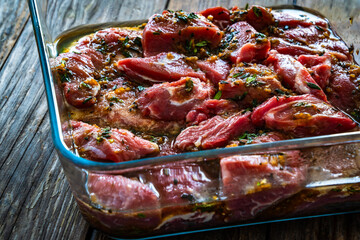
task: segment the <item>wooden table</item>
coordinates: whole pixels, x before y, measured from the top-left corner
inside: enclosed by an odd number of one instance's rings
[[[62,170],[50,136],[50,130],[48,113],[38,55],[26,1],[22,0],[0,0],[0,130],[0,239],[107,239],[104,235],[91,228],[83,219],[77,207]],[[360,239],[360,214],[355,214],[343,215],[260,225],[167,238],[168,239],[259,239]],[[208,5],[217,5],[217,1],[200,1],[194,0],[171,1],[159,0],[156,9],[183,9],[192,10],[204,8]],[[121,8],[125,11],[130,5],[131,0],[122,2]],[[131,13],[131,19],[140,18],[139,12]],[[155,11],[155,6],[146,10],[150,14]],[[143,1],[137,1],[140,6]]]

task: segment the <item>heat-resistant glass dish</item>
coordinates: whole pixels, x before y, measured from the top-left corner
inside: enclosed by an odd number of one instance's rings
[[[73,149],[64,143],[61,125],[67,121],[68,115],[61,92],[52,75],[50,65],[50,58],[57,56],[56,39],[65,31],[81,25],[95,24],[98,29],[108,26],[133,26],[145,21],[133,19],[145,19],[154,13],[161,13],[166,4],[162,1],[63,1],[29,0],[29,4],[44,78],[49,109],[53,140],[66,175],[74,195],[85,218],[95,227],[113,236],[125,238],[148,237],[237,226],[275,221],[280,221],[302,217],[310,217],[322,214],[331,214],[356,211],[360,210],[360,164],[358,148],[360,139],[360,132],[344,133],[235,147],[185,153],[169,156],[149,158],[117,163],[101,163],[79,157]],[[324,167],[310,166],[305,186],[295,194],[282,200],[260,212],[254,219],[241,221],[232,220],[224,206],[225,200],[231,200],[218,195],[220,178],[214,177],[208,186],[208,195],[213,197],[193,202],[192,201],[166,205],[156,208],[133,208],[129,210],[104,209],[95,202],[88,190],[88,177],[91,173],[121,175],[132,177],[143,174],[146,169],[161,169],[164,163],[173,162],[189,166],[195,162],[210,166],[221,157],[238,155],[273,154],[300,149],[312,161],[316,161],[321,156],[327,158],[335,156],[332,160],[343,166],[344,162],[352,163],[333,173]],[[316,10],[328,18],[334,31],[348,44],[354,44],[354,59],[359,63],[360,57],[356,50],[360,48],[360,3],[356,1],[331,1],[330,5],[328,1],[256,1],[252,3],[265,6],[284,5],[294,4]],[[246,3],[226,1],[220,4],[226,7],[238,6],[243,8]],[[214,4],[205,7],[189,5],[187,11],[195,11],[218,5]],[[129,4],[127,10],[132,9],[132,11],[122,11],[121,4]],[[311,205],[315,198],[319,204]],[[95,30],[93,26],[88,31]],[[153,221],[158,224],[148,224]],[[226,214],[226,218],[220,217]]]

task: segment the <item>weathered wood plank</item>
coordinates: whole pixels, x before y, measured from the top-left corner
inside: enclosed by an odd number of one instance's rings
[[[0,186],[0,198],[1,202],[0,215],[0,239],[26,239],[30,237],[36,239],[49,236],[60,239],[64,236],[69,236],[73,239],[78,239],[84,236],[87,229],[87,225],[78,212],[56,156],[50,135],[49,120],[47,114],[47,107],[35,43],[30,22],[29,21],[0,73],[0,85],[3,92],[8,96],[8,100],[0,105],[0,123],[2,127],[0,135],[0,157],[1,161],[0,170],[1,181]],[[77,225],[80,229],[71,229]]]
[[[2,68],[3,64],[15,43],[21,33],[24,26],[26,22],[29,17],[27,2],[22,0],[4,0],[0,1],[1,5],[0,10],[0,50],[1,48],[0,55],[0,69]]]

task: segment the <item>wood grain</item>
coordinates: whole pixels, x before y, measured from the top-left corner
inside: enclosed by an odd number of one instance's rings
[[[2,69],[3,64],[8,56],[11,50],[25,25],[25,24],[29,17],[26,1],[20,0],[2,0],[0,3],[0,47],[0,69]]]

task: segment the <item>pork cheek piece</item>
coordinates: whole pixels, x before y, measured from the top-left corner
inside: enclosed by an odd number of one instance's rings
[[[187,13],[180,11],[174,12],[164,11],[162,15],[158,14],[153,15],[149,20],[144,29],[143,34],[142,44],[145,57],[156,55],[163,52],[176,51],[181,51],[186,49],[186,42],[193,38],[194,45],[195,44],[206,41],[211,48],[217,47],[222,38],[223,32],[215,25],[208,20],[204,16],[192,13]]]
[[[187,113],[205,100],[211,98],[215,92],[210,85],[202,82],[197,78],[184,77],[178,81],[169,83],[156,84],[142,92],[137,101],[139,109],[144,116],[148,116],[154,119],[165,120],[178,120],[185,119]]]
[[[237,22],[229,27],[229,34],[236,39],[236,43],[237,47],[230,55],[230,59],[233,63],[246,62],[250,62],[254,60],[263,60],[266,58],[271,45],[266,36],[266,35],[257,32],[251,25],[246,22]]]
[[[300,157],[299,151],[294,151],[276,155],[251,155],[233,156],[221,159],[220,163],[221,167],[222,181],[222,187],[223,193],[227,198],[227,208],[231,210],[233,219],[248,219],[253,217],[259,212],[273,204],[296,193],[304,186],[306,178],[307,166]]]
[[[250,119],[250,112],[244,114],[238,113],[228,118],[224,118],[220,116],[216,116],[202,122],[197,126],[192,126],[187,128],[180,133],[177,137],[175,143],[176,147],[182,150],[208,149],[225,146],[232,138],[245,132],[249,132],[254,131]]]
[[[299,94],[306,94],[310,93],[322,100],[326,101],[327,99],[325,94],[320,87],[311,76],[304,66],[298,61],[292,57],[287,55],[277,53],[276,51],[272,51],[269,57],[266,61],[269,65],[273,65],[276,73],[282,78],[282,82],[292,90]]]
[[[356,123],[346,116],[346,115],[329,104],[317,98],[310,94],[302,95],[287,97],[273,97],[256,108],[253,112],[251,118],[254,125],[258,127],[266,127],[271,129],[283,131],[297,137],[313,136],[336,133],[348,131],[356,127]]]
[[[178,80],[182,77],[195,77],[200,79],[204,81],[206,80],[205,74],[200,71],[196,71],[189,65],[184,61],[185,56],[177,53],[171,52],[163,52],[155,56],[144,58],[129,58],[120,60],[117,64],[118,69],[126,74],[131,79],[140,83],[169,82]]]
[[[76,144],[79,154],[84,157],[94,160],[119,162],[137,159],[143,157],[156,154],[159,152],[159,148],[156,143],[151,142],[135,136],[135,135],[128,131],[123,129],[114,129],[106,128],[102,129],[98,127],[81,122],[75,121],[70,122],[73,130],[72,135],[75,144]]]

